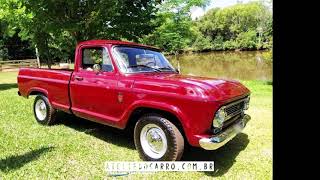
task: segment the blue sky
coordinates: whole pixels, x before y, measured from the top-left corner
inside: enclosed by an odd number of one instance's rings
[[[201,16],[207,11],[212,8],[218,7],[221,8],[233,5],[240,1],[243,3],[248,3],[246,2],[255,1],[253,0],[211,0],[211,2],[209,6],[208,6],[204,9],[197,7],[192,8],[191,11],[191,17],[194,19]]]

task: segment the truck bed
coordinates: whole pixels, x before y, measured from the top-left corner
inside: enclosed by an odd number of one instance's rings
[[[28,97],[29,95],[41,93],[46,95],[52,104],[54,108],[60,109],[66,112],[69,112],[70,103],[69,100],[69,81],[72,74],[74,70],[60,69],[50,69],[28,68],[21,68],[18,75],[17,80],[18,82],[19,94],[24,97]]]

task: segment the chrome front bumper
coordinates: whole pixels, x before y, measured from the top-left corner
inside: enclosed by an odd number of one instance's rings
[[[209,150],[215,150],[223,146],[243,130],[247,123],[251,118],[250,116],[245,114],[242,118],[243,119],[239,120],[236,124],[234,124],[219,134],[210,138],[201,138],[199,141],[200,146],[204,149]]]

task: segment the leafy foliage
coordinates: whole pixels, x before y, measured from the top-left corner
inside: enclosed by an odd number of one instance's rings
[[[205,15],[198,20],[192,20],[190,10],[193,6],[204,7],[209,4],[209,0],[137,0],[73,0],[69,1],[59,0],[39,0],[35,1],[23,0],[0,0],[0,58],[8,58],[8,50],[4,46],[9,38],[15,35],[22,39],[30,42],[31,49],[38,48],[41,62],[46,62],[49,68],[54,61],[71,61],[74,56],[74,49],[77,42],[90,39],[110,39],[134,41],[156,46],[170,53],[178,53],[184,51],[232,50],[237,49],[243,50],[272,49],[272,13],[265,2],[252,2],[245,4],[239,4],[221,9],[217,8],[209,10]]]
[[[198,1],[194,4],[188,0],[188,2],[178,1],[180,3],[172,5],[173,9],[165,9],[165,11],[158,14],[158,19],[161,19],[159,27],[149,35],[144,36],[141,42],[157,46],[168,52],[177,52],[185,50],[199,51],[212,50],[230,50],[235,49],[246,50],[250,50],[272,48],[272,14],[269,8],[262,2],[253,2],[245,4],[239,4],[222,9],[216,8],[210,10],[202,17],[194,22],[190,17],[190,8],[193,5],[201,6],[206,4],[206,1]]]
[[[202,33],[207,37],[211,37],[213,45],[213,50],[243,49],[249,50],[253,49],[257,49],[272,48],[272,14],[266,5],[261,2],[251,2],[246,4],[239,4],[222,9],[213,9],[206,13],[197,23],[197,25]]]
[[[49,1],[45,0],[30,1],[26,0],[1,0],[1,19],[3,19],[11,25],[10,30],[20,29],[22,31],[18,34],[24,39],[29,39],[39,50],[40,58],[48,63],[49,69],[53,59],[66,60],[72,58],[75,46],[77,42],[90,39],[118,39],[125,38],[129,40],[137,40],[141,35],[150,33],[153,28],[150,22],[155,16],[158,2],[154,0],[149,1],[141,0],[74,0],[70,1],[58,0],[53,0]]]
[[[194,25],[190,16],[190,8],[194,6],[205,6],[210,1],[204,0],[191,0],[193,1],[185,0],[171,0],[163,3],[157,15],[157,19],[153,22],[158,27],[151,33],[147,35],[139,40],[143,43],[154,45],[162,49],[167,52],[173,53],[177,53],[182,50],[186,48],[191,46],[193,42],[197,39],[197,35],[201,36],[201,34],[197,33],[197,29]],[[200,44],[198,38],[198,44]]]

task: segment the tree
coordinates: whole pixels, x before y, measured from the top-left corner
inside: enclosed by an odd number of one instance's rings
[[[26,41],[22,40],[19,36],[20,29],[15,26],[16,25],[19,18],[17,17],[23,17],[23,10],[18,9],[14,10],[8,7],[12,4],[8,1],[0,0],[0,59],[4,60],[9,59],[18,59],[25,58],[25,57],[29,58],[33,57],[34,53],[31,51],[33,50],[28,41]]]
[[[157,10],[157,6],[160,2],[153,0],[149,1],[143,0],[73,0],[69,1],[59,0],[53,0],[49,1],[45,0],[30,1],[26,0],[1,0],[1,10],[6,14],[5,18],[10,24],[12,29],[18,28],[21,29],[20,36],[25,39],[29,39],[32,43],[38,47],[41,61],[46,61],[50,69],[53,59],[66,59],[71,58],[69,54],[73,54],[76,43],[83,40],[103,38],[114,39],[119,39],[124,38],[135,41],[143,34],[150,33],[153,29],[150,22],[155,16]]]
[[[221,39],[223,39],[223,45],[222,49],[251,49],[270,48],[272,45],[272,41],[270,41],[270,37],[272,37],[272,12],[269,7],[262,2],[252,2],[244,4],[243,3],[221,9],[217,8],[211,10],[207,12],[204,16],[199,19],[196,24],[201,32],[207,37],[211,37],[213,45],[213,49],[217,50],[221,50]]]
[[[153,23],[157,28],[151,33],[147,35],[139,40],[143,43],[149,44],[160,47],[165,51],[173,53],[177,53],[185,48],[190,47],[197,37],[197,30],[194,26],[190,14],[190,8],[193,6],[201,6],[203,7],[207,5],[209,1],[205,0],[194,0],[190,1],[184,0],[171,0],[163,3],[157,15],[157,19]]]

